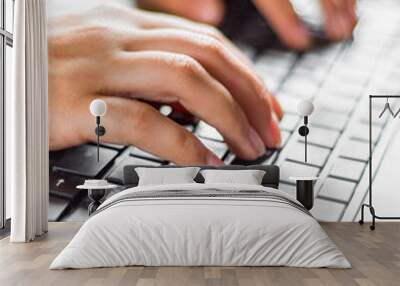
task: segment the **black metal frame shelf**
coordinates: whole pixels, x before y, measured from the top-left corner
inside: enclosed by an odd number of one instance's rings
[[[375,230],[376,219],[387,220],[400,220],[400,217],[393,217],[381,216],[377,215],[375,209],[373,205],[372,188],[372,161],[373,163],[372,156],[373,145],[372,142],[372,105],[373,99],[381,99],[396,98],[400,98],[400,95],[369,95],[369,204],[362,204],[361,209],[361,219],[359,220],[359,224],[364,224],[364,209],[365,207],[369,208],[372,218],[372,223],[370,226],[370,230]]]

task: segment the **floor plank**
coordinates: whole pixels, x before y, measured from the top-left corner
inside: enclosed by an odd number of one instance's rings
[[[378,224],[375,232],[370,231],[368,225],[360,226],[354,223],[323,223],[322,225],[331,238],[345,254],[352,264],[353,268],[348,270],[336,269],[313,269],[278,267],[132,267],[77,270],[65,270],[49,271],[48,267],[57,254],[63,249],[80,227],[82,223],[59,222],[50,224],[49,233],[31,243],[25,244],[10,244],[8,238],[0,240],[0,285],[4,286],[31,285],[54,285],[61,286],[82,285],[86,286],[95,285],[178,286],[183,285],[208,286],[225,285],[229,286],[302,285],[308,286],[331,285],[391,286],[400,285],[400,223],[392,222],[383,222]]]

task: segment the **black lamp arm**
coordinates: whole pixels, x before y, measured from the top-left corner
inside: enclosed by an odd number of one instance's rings
[[[95,131],[96,136],[97,134],[97,160],[99,163],[99,151],[100,137],[105,135],[106,129],[102,126],[100,124],[100,116],[96,116],[96,126],[97,124]]]

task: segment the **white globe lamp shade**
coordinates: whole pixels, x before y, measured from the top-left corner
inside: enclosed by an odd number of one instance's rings
[[[302,100],[298,105],[298,111],[299,115],[303,116],[307,116],[311,115],[314,110],[314,106],[312,102],[308,100]]]
[[[104,100],[98,99],[94,99],[90,104],[90,111],[93,116],[103,116],[105,115],[107,110],[107,106]]]

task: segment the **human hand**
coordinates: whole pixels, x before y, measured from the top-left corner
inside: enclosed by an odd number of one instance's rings
[[[289,0],[253,0],[255,5],[277,34],[281,41],[289,47],[294,49],[303,50],[309,48],[312,44],[312,38],[309,32],[299,19],[294,10]],[[190,19],[214,25],[218,24],[222,21],[224,13],[224,0],[205,0],[199,1],[177,0],[138,0],[138,5],[143,8],[166,12],[189,18]],[[320,0],[325,20],[325,30],[328,37],[333,40],[341,40],[349,38],[351,35],[356,23],[355,4],[355,0]]]
[[[280,145],[280,133],[277,121],[283,114],[278,103],[251,69],[251,62],[214,28],[175,17],[115,6],[101,6],[89,11],[55,19],[49,22],[48,46],[49,50],[49,117],[50,149],[56,150],[95,140],[94,120],[89,111],[89,104],[95,98],[102,98],[108,105],[107,115],[101,121],[107,131],[102,141],[121,144],[131,144],[167,160],[180,164],[208,164],[217,165],[223,163],[193,135],[184,128],[162,114],[143,100],[169,103],[178,102],[190,112],[216,128],[223,136],[232,151],[244,159],[255,159],[265,151],[265,145],[272,148]]]

